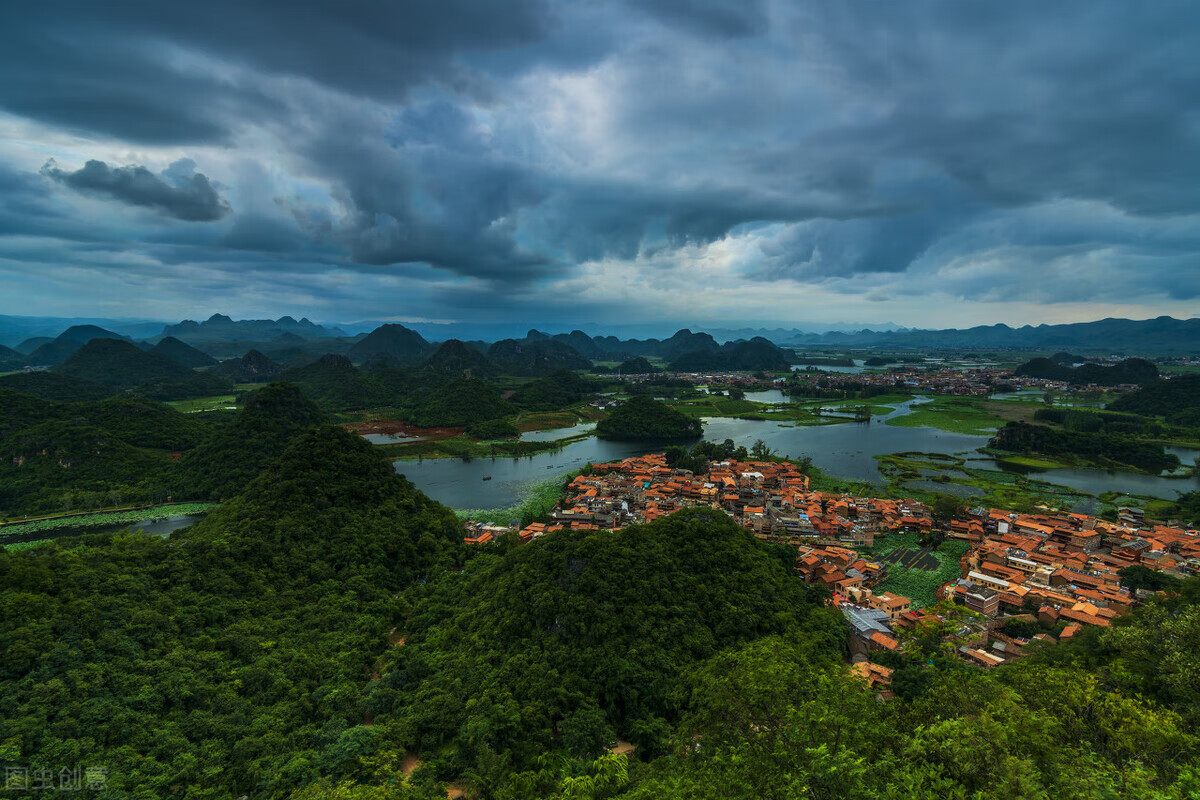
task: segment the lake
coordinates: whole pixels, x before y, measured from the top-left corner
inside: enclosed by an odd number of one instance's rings
[[[885,419],[909,413],[911,406],[929,400],[922,396],[896,405],[895,412],[872,418],[872,422],[790,427],[786,423],[728,418],[705,418],[704,439],[720,442],[730,438],[738,445],[750,448],[759,438],[777,454],[793,457],[811,456],[814,464],[831,476],[880,485],[884,484],[875,456],[901,452],[939,452],[968,457],[987,443],[989,436],[958,434],[927,427],[907,428],[881,424]],[[500,508],[516,505],[535,484],[578,469],[588,463],[605,462],[662,450],[671,442],[618,442],[590,437],[557,450],[519,458],[477,459],[467,462],[456,459],[431,459],[394,462],[394,467],[430,497],[454,508]],[[1197,478],[1173,478],[1099,469],[1070,468],[1035,472],[1037,478],[1096,495],[1111,490],[1171,498],[1200,487]],[[523,434],[522,439],[546,441],[585,432],[592,423],[582,423],[573,427]],[[776,391],[747,393],[747,398],[762,402],[786,402],[786,397]],[[1189,448],[1167,448],[1185,463],[1195,463],[1199,451]],[[971,459],[970,466],[1001,470],[1011,468],[985,457]]]

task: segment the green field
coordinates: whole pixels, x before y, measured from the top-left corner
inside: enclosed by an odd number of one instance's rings
[[[984,435],[992,433],[1004,424],[1004,420],[997,415],[981,407],[979,401],[972,398],[939,397],[929,402],[913,405],[911,413],[889,419],[885,424],[902,427],[932,427],[949,432],[978,435]]]
[[[926,607],[936,604],[936,590],[940,585],[960,576],[960,559],[970,547],[965,541],[944,541],[937,549],[929,552],[940,563],[936,570],[913,569],[896,564],[889,565],[887,579],[873,590],[877,592],[887,591],[910,598],[913,609]],[[918,536],[914,534],[892,534],[878,540],[872,548],[864,548],[858,551],[868,558],[878,558],[898,550],[917,551],[921,549]]]
[[[221,410],[225,410],[236,406],[236,397],[231,395],[216,396],[166,402],[171,406],[182,413],[192,413]]]

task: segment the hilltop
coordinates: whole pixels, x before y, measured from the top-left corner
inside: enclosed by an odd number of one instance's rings
[[[210,370],[211,373],[238,383],[258,382],[273,377],[283,370],[283,368],[258,350],[253,349],[246,353],[240,358],[230,359],[221,362]]]
[[[132,389],[156,399],[171,399],[220,394],[232,388],[228,381],[214,375],[196,372],[158,353],[144,351],[128,341],[102,338],[91,340],[55,368],[56,373],[121,389]]]
[[[196,368],[214,365],[218,363],[216,359],[176,338],[168,336],[162,339],[148,351],[160,355],[189,368]]]
[[[372,331],[365,337],[351,346],[347,354],[352,362],[361,363],[374,359],[385,358],[399,365],[410,365],[419,362],[433,350],[433,346],[416,332],[400,324],[385,324]]]
[[[179,463],[178,488],[188,496],[219,499],[235,495],[276,458],[300,435],[327,421],[324,413],[295,386],[284,383],[273,383],[249,395],[234,420],[192,451],[184,454]]]

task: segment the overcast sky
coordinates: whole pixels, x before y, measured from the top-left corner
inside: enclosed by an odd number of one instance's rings
[[[692,325],[858,322],[933,327],[1079,321],[1109,316],[1194,316],[1200,291],[1200,5],[1190,2],[909,0],[781,2],[746,0],[338,0],[164,2],[160,0],[40,0],[0,3],[0,313],[163,318],[292,314],[330,322],[366,319],[631,324],[659,321]]]

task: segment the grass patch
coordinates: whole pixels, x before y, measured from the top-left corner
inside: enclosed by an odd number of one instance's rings
[[[929,553],[940,562],[936,570],[911,569],[895,564],[888,566],[888,578],[873,590],[879,592],[886,591],[907,597],[911,600],[913,609],[933,606],[937,600],[936,591],[940,585],[961,576],[960,558],[970,549],[967,542],[947,540]],[[879,541],[871,548],[864,548],[859,551],[865,556],[876,558],[900,549],[907,550],[921,549],[917,534],[892,534]]]
[[[1004,422],[996,415],[981,407],[980,401],[964,398],[939,398],[929,402],[912,406],[910,413],[887,420],[885,424],[902,427],[931,427],[954,433],[977,435],[993,434]]]
[[[222,395],[209,397],[172,401],[167,401],[168,405],[183,413],[192,413],[223,410],[227,410],[237,405],[236,397],[232,395]]]

